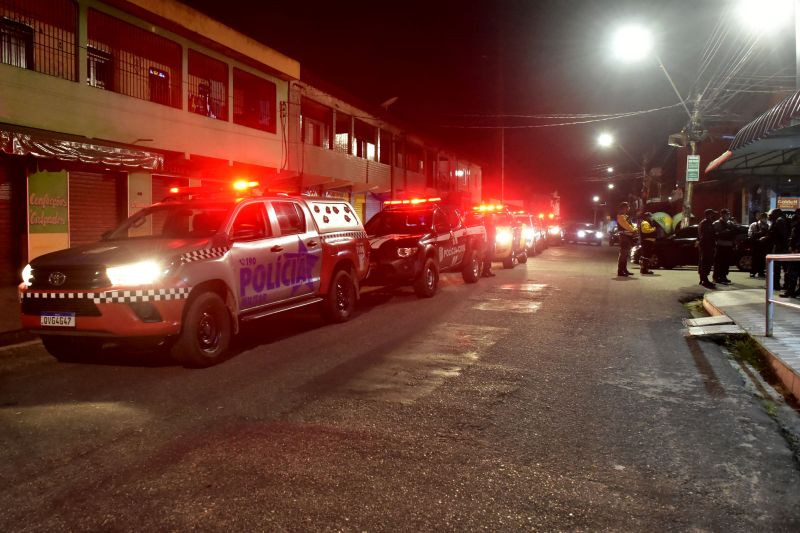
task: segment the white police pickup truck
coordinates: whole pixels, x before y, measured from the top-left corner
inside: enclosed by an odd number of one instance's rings
[[[360,281],[368,274],[370,245],[359,217],[346,201],[288,196],[225,197],[186,197],[156,204],[133,215],[96,244],[79,246],[37,257],[24,269],[20,293],[22,326],[41,335],[45,348],[59,360],[73,360],[83,352],[98,349],[106,342],[147,341],[169,345],[173,356],[187,366],[210,366],[222,360],[241,322],[308,305],[319,305],[324,316],[333,322],[349,319],[358,297]]]

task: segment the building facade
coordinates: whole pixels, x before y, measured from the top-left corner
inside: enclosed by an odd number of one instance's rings
[[[196,186],[210,182],[228,183],[235,178],[254,180],[273,191],[341,196],[353,201],[365,218],[380,207],[380,200],[394,195],[442,193],[480,198],[480,168],[431,146],[378,118],[302,82],[300,63],[176,1],[165,0],[0,0],[0,285],[17,283],[21,267],[30,259],[46,252],[93,241],[132,213],[165,197],[172,186]]]

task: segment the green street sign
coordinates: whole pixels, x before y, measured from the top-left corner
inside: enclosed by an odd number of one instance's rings
[[[699,181],[700,171],[700,155],[688,155],[687,158],[686,181],[689,182],[695,182]]]

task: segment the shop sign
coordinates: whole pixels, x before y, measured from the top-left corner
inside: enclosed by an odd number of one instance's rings
[[[793,211],[796,209],[800,208],[800,197],[777,197],[777,208],[784,210],[789,210]]]
[[[28,259],[31,260],[43,254],[69,247],[69,214],[68,191],[68,175],[66,171],[60,172],[37,172],[28,175],[27,211],[28,223]]]

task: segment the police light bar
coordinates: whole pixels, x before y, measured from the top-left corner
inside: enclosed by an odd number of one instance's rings
[[[236,180],[232,186],[234,190],[239,191],[245,191],[252,188],[258,187],[260,185],[257,181],[240,180]]]
[[[501,204],[482,204],[473,207],[473,210],[484,212],[489,212],[505,210],[505,206]]]
[[[416,205],[424,203],[431,203],[440,202],[441,198],[438,197],[434,198],[420,198],[401,200],[388,200],[384,202],[384,206],[395,205]]]

